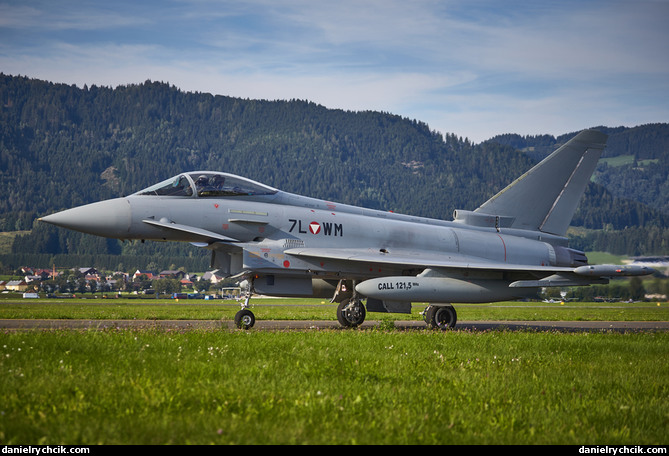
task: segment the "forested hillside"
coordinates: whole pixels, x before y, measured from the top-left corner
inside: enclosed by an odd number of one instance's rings
[[[262,101],[184,92],[168,84],[155,82],[111,88],[94,86],[81,88],[0,74],[0,231],[32,230],[32,234],[15,239],[12,256],[4,255],[4,263],[21,261],[20,255],[89,255],[160,256],[169,258],[204,257],[192,247],[157,244],[121,243],[73,233],[34,222],[38,216],[93,201],[125,195],[186,170],[211,169],[236,173],[290,192],[346,203],[450,220],[453,209],[474,209],[532,165],[539,156],[532,153],[551,150],[570,136],[521,138],[510,134],[476,145],[454,134],[440,135],[421,122],[386,113],[331,110],[307,101]],[[667,178],[667,124],[631,128],[603,129],[611,135],[607,157],[625,156],[602,165],[596,176],[598,184],[590,187],[573,224],[594,230],[615,230],[622,239],[618,248],[629,254],[669,254]],[[597,231],[574,240],[584,249],[596,242]],[[648,196],[653,185],[655,198]]]
[[[669,124],[652,124],[628,128],[620,127],[616,128],[598,127],[599,130],[609,135],[606,148],[593,179],[605,188],[614,196],[639,202],[669,214]],[[556,138],[548,135],[524,137],[518,135],[508,134],[493,138],[489,141],[510,146],[523,151],[535,160],[543,159],[560,144],[571,138],[573,134],[563,136]]]

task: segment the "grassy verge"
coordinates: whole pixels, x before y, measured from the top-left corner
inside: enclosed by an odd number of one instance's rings
[[[355,330],[270,331],[134,329],[6,332],[0,334],[0,444],[523,444],[667,445],[669,422],[669,332],[590,332],[566,333],[547,331],[402,331],[383,325]],[[130,300],[8,300],[0,301],[0,318],[169,319],[232,319],[239,306],[233,302]],[[457,305],[460,320],[668,320],[669,307],[664,303],[607,304],[585,303],[550,304],[510,302],[485,305]],[[335,319],[335,306],[321,300],[256,300],[254,310],[259,319]],[[368,313],[368,319],[420,319],[418,304],[410,315]]]
[[[0,334],[0,443],[9,444],[551,444],[667,444],[669,422],[669,334],[486,332],[409,332],[380,330],[283,332],[195,331],[184,332],[116,330],[83,332],[65,331]]]
[[[211,301],[193,300],[176,302],[172,300],[75,299],[61,300],[54,299],[32,300],[15,299],[0,301],[0,319],[32,318],[57,319],[122,319],[153,320],[182,320],[195,319],[232,321],[240,305],[233,301]],[[572,303],[506,302],[500,303],[477,305],[465,304],[455,305],[459,321],[508,320],[549,321],[590,321],[594,320],[621,321],[669,321],[669,303]],[[268,320],[336,320],[336,306],[320,299],[294,299],[254,299],[252,309],[257,319]],[[377,320],[419,320],[426,305],[414,304],[411,314],[391,314],[369,313],[367,318]]]

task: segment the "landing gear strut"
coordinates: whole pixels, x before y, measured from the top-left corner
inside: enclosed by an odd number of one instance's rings
[[[356,298],[344,299],[338,306],[337,311],[337,319],[342,326],[347,328],[360,326],[364,322],[366,315],[366,309],[360,300]]]
[[[248,289],[244,301],[241,306],[241,310],[236,313],[234,320],[236,327],[240,329],[249,329],[253,327],[255,323],[255,317],[253,313],[248,308],[251,295],[250,289]]]
[[[423,314],[425,322],[426,322],[429,328],[445,330],[453,328],[455,326],[457,319],[457,313],[452,305],[429,305],[425,310]]]

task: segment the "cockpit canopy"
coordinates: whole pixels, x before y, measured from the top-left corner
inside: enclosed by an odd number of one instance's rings
[[[154,185],[138,192],[134,195],[197,197],[218,197],[264,195],[271,195],[277,193],[276,189],[242,177],[225,173],[204,171],[198,172],[184,173]]]

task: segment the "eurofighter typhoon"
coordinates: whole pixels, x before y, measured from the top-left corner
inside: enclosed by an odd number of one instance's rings
[[[609,277],[647,275],[654,270],[639,266],[589,265],[585,253],[570,248],[565,234],[581,197],[604,148],[608,136],[595,130],[582,131],[474,211],[456,210],[452,221],[423,218],[345,205],[284,192],[240,176],[214,171],[186,172],[131,195],[77,207],[43,217],[41,221],[77,231],[112,238],[187,242],[211,250],[211,267],[246,284],[246,297],[234,321],[239,328],[252,328],[256,319],[249,307],[251,294],[290,297],[327,297],[338,304],[337,319],[344,328],[362,325],[367,312],[411,313],[412,302],[430,303],[423,314],[427,326],[445,329],[456,325],[457,315],[452,303],[480,303],[534,297],[542,287],[561,287],[608,283]]]

